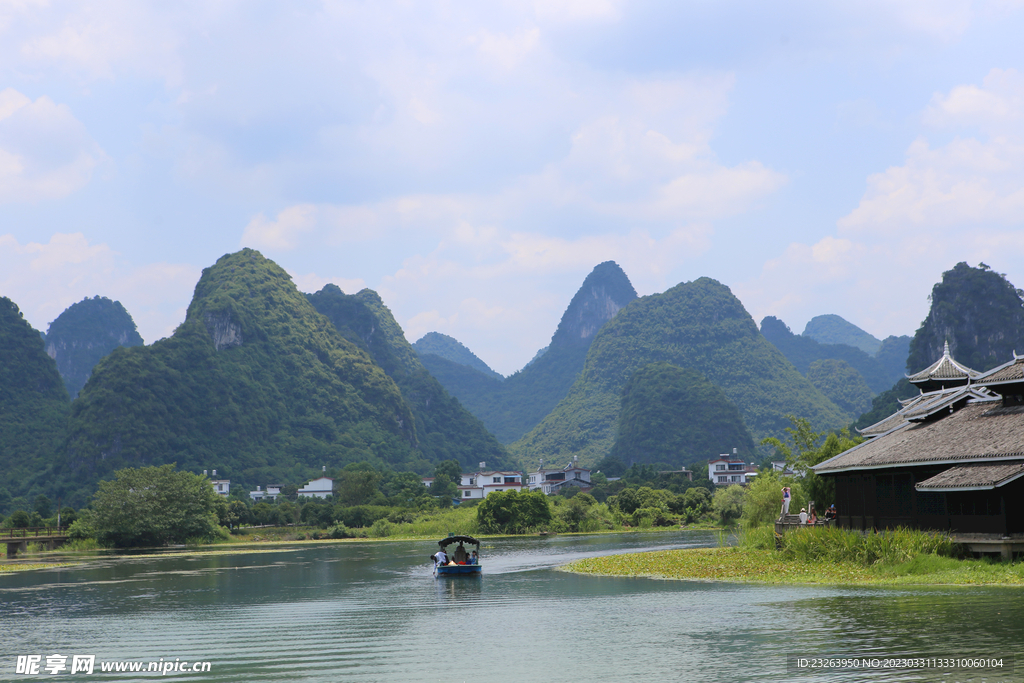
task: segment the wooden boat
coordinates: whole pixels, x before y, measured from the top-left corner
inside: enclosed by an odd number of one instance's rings
[[[481,575],[482,567],[479,561],[479,553],[480,541],[470,536],[462,536],[450,535],[438,542],[439,548],[449,556],[449,564],[438,564],[435,555],[431,558],[434,563],[434,576]],[[474,564],[470,558],[470,552],[463,547],[467,544],[472,545],[477,553],[478,559]],[[457,543],[458,547],[453,551],[449,550],[450,546]],[[458,560],[464,557],[464,561],[460,562]]]

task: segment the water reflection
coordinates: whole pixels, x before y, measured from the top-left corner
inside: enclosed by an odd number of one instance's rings
[[[176,675],[175,680],[533,681],[710,680],[714,681],[855,680],[983,680],[961,672],[834,672],[810,674],[787,673],[786,657],[793,654],[968,655],[1020,654],[1024,633],[1024,592],[1011,589],[951,589],[873,590],[818,587],[776,587],[577,576],[552,569],[576,558],[617,552],[716,545],[713,533],[675,533],[487,540],[482,550],[484,575],[475,577],[433,577],[427,558],[437,545],[429,542],[347,543],[252,554],[102,558],[86,567],[0,576],[4,656],[0,678],[12,677],[15,654],[92,653],[101,660],[174,658],[212,661],[214,675]],[[1009,674],[984,680],[1020,680]],[[132,680],[123,673],[108,680]]]

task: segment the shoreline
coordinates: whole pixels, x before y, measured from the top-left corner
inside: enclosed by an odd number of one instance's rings
[[[58,549],[36,553],[20,553],[18,559],[11,561],[5,557],[0,558],[0,576],[26,571],[46,569],[75,567],[91,560],[113,558],[130,558],[142,556],[164,557],[264,553],[298,550],[297,546],[374,542],[437,541],[438,536],[418,535],[396,535],[384,537],[360,537],[336,539],[327,538],[313,539],[287,539],[265,538],[257,540],[233,540],[193,546],[181,545],[146,548],[98,548],[86,550],[64,550]],[[527,534],[495,534],[475,535],[480,541],[505,538],[549,538],[561,536],[580,536],[634,533],[652,534],[684,531],[699,532],[712,532],[725,530],[712,528],[651,527],[653,528],[608,529],[591,532],[569,532],[542,534],[538,532]]]
[[[786,558],[776,551],[735,547],[720,547],[646,552],[581,559],[559,567],[560,571],[598,576],[779,585],[819,585],[871,587],[936,586],[983,586],[1024,587],[1024,562],[1004,563],[970,559],[954,559],[935,556],[920,556],[903,564],[866,566],[851,562],[816,563]]]

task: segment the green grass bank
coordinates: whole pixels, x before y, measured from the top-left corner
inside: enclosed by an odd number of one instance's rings
[[[584,559],[565,565],[562,570],[583,574],[689,580],[741,582],[772,584],[815,584],[869,586],[936,585],[1024,585],[1024,562],[1002,562],[995,560],[961,558],[961,549],[943,534],[902,529],[866,535],[834,528],[808,529],[786,534],[781,540],[781,548],[776,549],[773,530],[768,526],[741,533],[738,546],[649,552]]]

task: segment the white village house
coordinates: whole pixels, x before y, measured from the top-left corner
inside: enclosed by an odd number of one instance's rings
[[[310,481],[297,491],[299,497],[312,497],[325,498],[333,494],[333,478],[322,476],[318,478]]]
[[[260,489],[262,488],[258,485],[255,491],[251,491],[249,495],[252,500],[257,503],[266,500],[275,501],[277,496],[281,494],[281,485],[271,485],[267,484],[265,491]]]
[[[545,469],[542,459],[537,471],[528,474],[528,486],[530,491],[539,490],[546,494],[556,493],[564,487],[571,486],[587,489],[592,487],[591,478],[591,469],[578,467],[578,459],[574,456],[573,460],[564,467],[555,469]]]
[[[225,480],[217,479],[217,470],[213,468],[211,482],[216,493],[226,497],[229,495],[230,485],[230,480],[224,479]],[[203,470],[203,476],[209,476],[207,470]]]
[[[732,454],[721,454],[715,459],[709,460],[708,467],[708,478],[717,485],[726,485],[737,484],[744,485],[750,483],[757,476],[758,468],[754,463],[746,463],[734,447]]]
[[[484,499],[489,493],[513,490],[520,491],[523,486],[521,473],[513,471],[495,471],[485,470],[486,462],[479,463],[480,470],[473,473],[463,473],[458,488],[460,500]],[[422,479],[425,486],[432,486],[434,477],[427,477]]]

